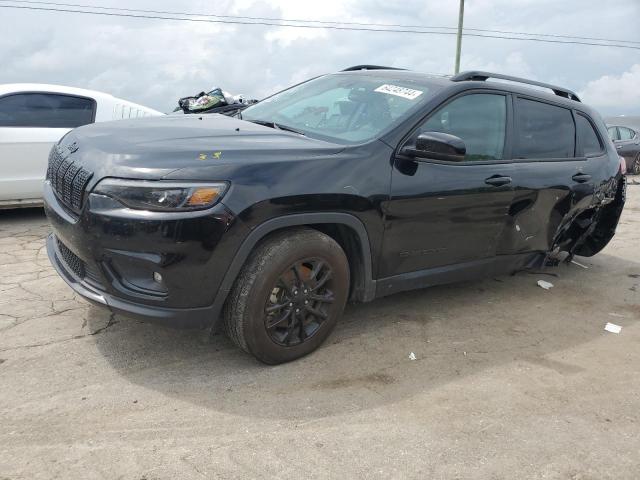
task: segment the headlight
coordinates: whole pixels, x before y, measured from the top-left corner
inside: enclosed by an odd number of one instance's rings
[[[228,183],[222,182],[201,183],[181,182],[146,181],[115,179],[106,179],[99,182],[92,192],[111,197],[128,207],[135,209],[158,211],[187,211],[204,209],[213,206],[221,199],[228,187]]]

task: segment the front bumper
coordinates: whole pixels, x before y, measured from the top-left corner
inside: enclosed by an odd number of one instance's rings
[[[47,254],[52,265],[63,280],[77,293],[85,299],[95,305],[108,308],[112,312],[168,326],[182,328],[204,328],[212,323],[214,314],[212,307],[174,309],[155,306],[147,306],[126,301],[94,288],[91,284],[75,275],[63,259],[54,234],[50,234],[47,238],[46,243]]]
[[[58,273],[75,292],[94,304],[106,307],[114,312],[153,322],[180,328],[201,328],[216,324],[221,307],[218,292],[222,280],[234,256],[243,227],[225,206],[220,204],[206,211],[173,214],[132,211],[108,198],[89,195],[81,212],[76,216],[60,203],[49,184],[45,182],[44,195],[45,210],[54,232],[47,238],[47,250],[50,261]],[[161,274],[161,282],[154,282],[154,273]]]

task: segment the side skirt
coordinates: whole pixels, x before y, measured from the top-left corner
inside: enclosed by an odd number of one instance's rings
[[[376,283],[376,298],[385,296],[404,291],[464,281],[474,280],[492,276],[511,273],[540,264],[545,258],[544,251],[524,254],[504,255],[457,264],[410,272],[379,279]]]

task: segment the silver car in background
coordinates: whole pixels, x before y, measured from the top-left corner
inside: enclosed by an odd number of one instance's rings
[[[609,137],[613,142],[620,157],[625,160],[627,174],[640,175],[640,128],[636,127],[625,126],[617,124],[609,124],[607,127]]]

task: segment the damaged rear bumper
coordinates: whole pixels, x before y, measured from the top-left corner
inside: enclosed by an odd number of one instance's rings
[[[612,179],[612,186],[608,189],[603,189],[595,198],[595,205],[591,208],[570,219],[558,232],[554,241],[552,251],[558,249],[569,253],[567,262],[571,261],[574,255],[589,257],[598,253],[610,242],[614,235],[626,201],[626,177],[621,175],[617,178]]]

